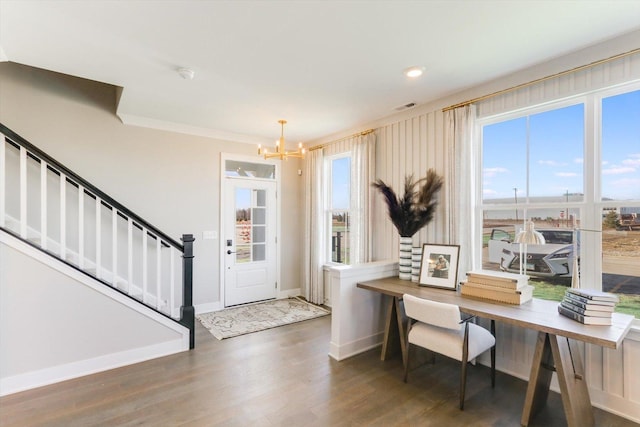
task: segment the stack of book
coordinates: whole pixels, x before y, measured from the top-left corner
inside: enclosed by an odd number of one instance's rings
[[[586,289],[579,289],[571,288],[566,291],[564,298],[558,307],[559,313],[565,316],[584,324],[593,325],[612,325],[611,319],[615,306],[619,299],[617,295],[605,292]]]
[[[467,273],[467,280],[462,282],[461,291],[461,295],[474,297],[511,304],[521,304],[528,301],[532,298],[534,287],[528,284],[528,276],[498,271],[480,270],[478,271],[472,271]]]

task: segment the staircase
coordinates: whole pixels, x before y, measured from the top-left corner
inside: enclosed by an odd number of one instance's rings
[[[174,240],[0,123],[0,232],[26,243],[32,248],[77,270],[102,286],[107,286],[123,295],[189,329],[189,347],[194,348],[194,309],[192,305],[192,281],[193,235],[182,235],[182,243]]]

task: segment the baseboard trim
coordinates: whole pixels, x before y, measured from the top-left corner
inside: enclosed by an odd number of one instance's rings
[[[277,299],[283,299],[296,297],[302,295],[301,293],[301,289],[299,288],[294,288],[296,289],[283,290],[279,291],[278,294]]]
[[[0,379],[0,396],[3,396],[68,380],[109,370],[189,350],[188,339],[181,338],[162,343],[79,361]]]
[[[220,302],[217,302],[201,304],[194,305],[195,312],[196,316],[197,314],[208,313],[216,311],[218,311],[224,308],[222,304],[222,302],[218,301]]]
[[[380,333],[356,340],[340,346],[330,341],[330,347],[329,356],[338,361],[346,359],[380,346],[382,345],[384,334],[382,331]]]

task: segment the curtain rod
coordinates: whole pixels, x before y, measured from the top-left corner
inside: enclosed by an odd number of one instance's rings
[[[640,52],[640,48],[637,48],[630,51],[612,56],[608,58],[600,60],[584,65],[580,66],[538,79],[495,92],[453,105],[443,108],[442,111],[444,112],[485,100],[526,87],[534,85],[538,83],[580,71],[622,58],[635,54]]]
[[[364,136],[369,134],[375,131],[375,129],[369,129],[364,131],[353,134],[327,143],[317,145],[309,148],[308,151],[312,151],[323,148],[329,145],[336,143],[340,141],[358,136]]]

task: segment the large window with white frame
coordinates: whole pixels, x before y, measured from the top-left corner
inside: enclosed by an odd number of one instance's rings
[[[336,263],[350,264],[350,220],[352,216],[351,207],[351,158],[350,153],[343,153],[335,156],[330,156],[325,159],[326,175],[328,177],[326,199],[326,213],[327,247],[329,252],[326,258]]]
[[[563,101],[477,120],[482,147],[480,188],[477,212],[482,245],[476,259],[481,260],[482,268],[526,273],[535,287],[534,297],[560,301],[575,274],[573,257],[577,255],[581,287],[616,293],[621,298],[615,309],[640,317],[640,199],[640,84],[595,92]],[[544,238],[544,244],[527,245],[526,251],[514,242],[514,237],[525,225],[525,221],[531,221]]]

